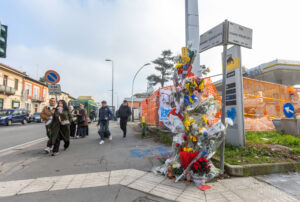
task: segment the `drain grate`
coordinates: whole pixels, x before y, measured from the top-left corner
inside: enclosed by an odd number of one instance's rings
[[[146,196],[147,197],[140,197],[136,199],[133,201],[131,202],[159,202],[155,200],[153,200],[151,199]]]

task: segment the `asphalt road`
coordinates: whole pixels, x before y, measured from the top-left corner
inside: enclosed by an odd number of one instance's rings
[[[46,137],[46,133],[44,123],[30,123],[25,125],[19,124],[14,124],[11,126],[0,126],[0,139],[1,137],[0,146],[0,150],[1,150],[18,145],[22,144],[39,139],[45,137]]]

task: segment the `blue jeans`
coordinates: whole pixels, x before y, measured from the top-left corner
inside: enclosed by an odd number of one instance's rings
[[[100,121],[100,134],[101,140],[104,140],[104,133],[105,133],[109,136],[111,135],[109,129],[109,121]]]

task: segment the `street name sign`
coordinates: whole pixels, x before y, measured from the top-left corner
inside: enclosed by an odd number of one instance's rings
[[[50,95],[60,95],[61,93],[61,88],[60,84],[48,84],[48,90]]]
[[[235,23],[229,22],[228,29],[228,42],[229,44],[233,44],[245,47],[251,49],[252,47],[252,29],[239,25]]]
[[[223,24],[225,23],[222,23],[220,24],[206,32],[200,36],[200,46],[199,51],[200,53],[211,48],[222,44],[223,42]]]
[[[214,27],[201,35],[200,36],[200,42],[199,51],[200,53],[216,46],[220,45],[229,44],[238,45],[247,48],[251,49],[252,47],[252,33],[253,33],[252,29],[248,28],[232,22],[226,21]]]
[[[48,83],[53,84],[57,84],[60,80],[60,76],[56,71],[52,70],[48,70],[45,74],[45,79]]]

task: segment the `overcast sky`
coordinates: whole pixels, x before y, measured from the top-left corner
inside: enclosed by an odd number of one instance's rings
[[[0,61],[15,68],[25,72],[34,78],[42,77],[47,69],[52,69],[60,72],[62,89],[76,97],[80,95],[91,95],[99,101],[104,99],[111,103],[111,63],[105,62],[106,58],[113,59],[115,68],[115,105],[118,96],[120,103],[124,97],[130,97],[132,78],[139,67],[159,56],[162,50],[169,49],[178,54],[185,42],[184,0],[0,0],[0,19],[2,23],[8,25],[8,49],[7,58]],[[299,24],[300,14],[300,0],[246,0],[208,0],[199,0],[200,34],[204,32],[227,19],[231,21],[253,29],[253,50],[242,49],[242,64],[248,68],[276,59],[300,60],[300,28]],[[200,54],[200,63],[209,66],[212,70],[211,75],[221,73],[221,46]],[[154,65],[145,68],[136,78],[135,92],[145,92],[147,87],[146,76],[154,72]]]

